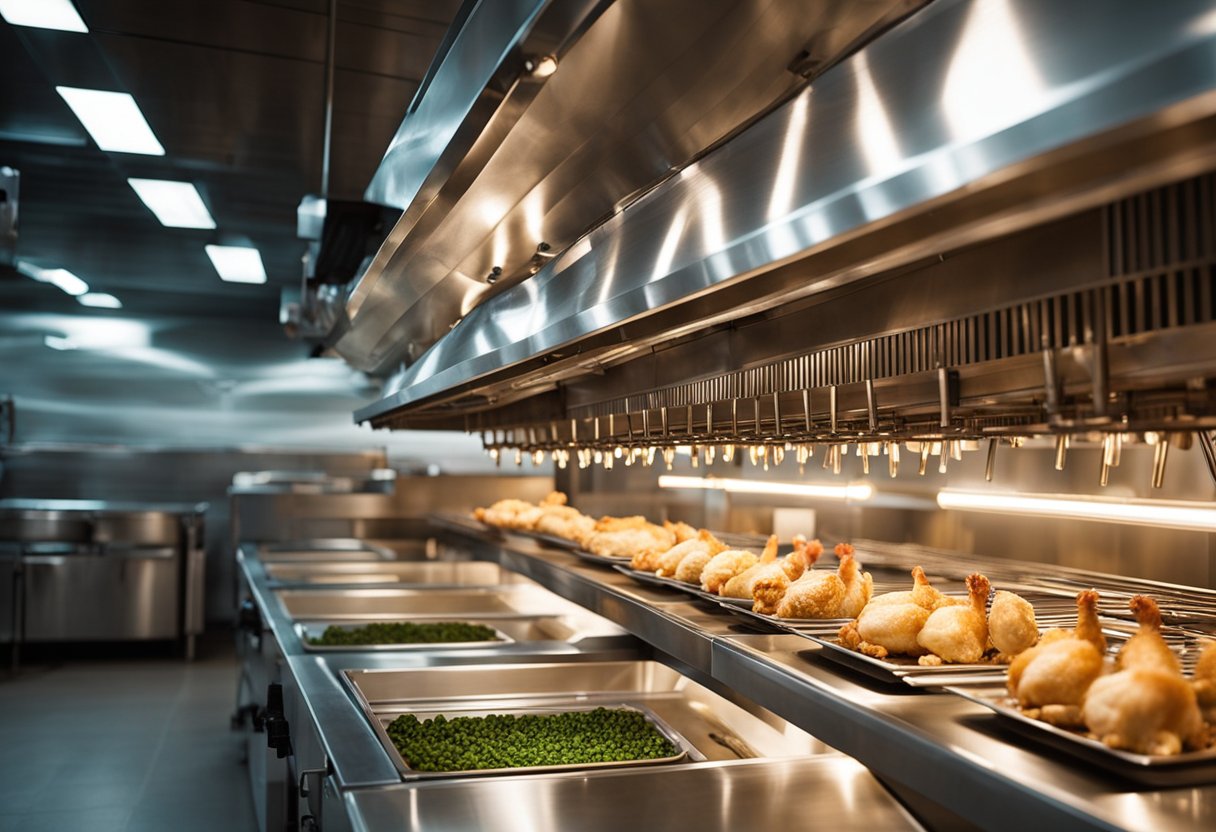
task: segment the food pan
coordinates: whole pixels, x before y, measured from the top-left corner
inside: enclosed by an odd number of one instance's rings
[[[443,703],[418,703],[408,711],[372,713],[372,726],[385,749],[404,779],[415,780],[440,779],[557,772],[575,770],[614,769],[679,762],[691,757],[696,759],[696,750],[686,739],[676,732],[643,703],[608,696],[591,699],[569,700],[538,707],[518,706],[505,699],[502,707],[448,705]],[[416,771],[410,768],[387,733],[387,727],[398,717],[409,712],[421,720],[432,719],[441,715],[449,719],[459,717],[482,717],[494,714],[523,716],[528,715],[548,715],[566,712],[589,711],[600,708],[636,710],[678,750],[669,757],[625,761],[513,767],[507,768],[461,770],[440,772]]]
[[[262,563],[293,562],[340,561],[391,561],[396,559],[396,555],[392,550],[359,540],[349,539],[316,539],[312,540],[267,543],[258,546],[257,554]]]
[[[284,586],[294,584],[314,586],[372,584],[386,584],[399,587],[440,586],[450,587],[498,585],[514,578],[497,564],[479,561],[387,561],[383,562],[289,562],[265,564],[265,570],[271,586]]]
[[[319,636],[329,627],[352,629],[364,625],[364,623],[340,622],[298,622],[293,626],[304,650],[319,653],[342,652],[358,652],[437,651],[479,649],[504,647],[515,643],[516,639],[504,631],[504,622],[465,620],[461,619],[461,623],[480,625],[493,629],[496,638],[491,640],[455,642],[364,644],[338,645],[320,645],[311,643],[310,638]],[[419,620],[414,623],[435,623],[435,620]],[[410,619],[398,619],[393,623],[410,621]]]
[[[1002,682],[984,686],[946,687],[947,691],[988,708],[1006,720],[1008,725],[1023,735],[1070,754],[1082,760],[1142,784],[1152,786],[1178,787],[1216,782],[1216,746],[1175,755],[1148,755],[1113,749],[1090,737],[1028,717],[1019,710]]]
[[[688,749],[687,761],[728,761],[754,757],[803,757],[832,752],[826,745],[771,713],[744,700],[730,701],[662,664],[651,661],[566,661],[529,664],[487,664],[403,669],[344,669],[339,675],[374,731],[387,743],[386,725],[401,714],[449,713],[453,710],[495,712],[522,708],[540,709],[612,707],[623,705],[647,710],[685,742],[678,747]],[[406,779],[420,775],[398,766]]]
[[[315,589],[279,589],[274,592],[288,616],[295,620],[332,619],[336,620],[363,621],[410,618],[427,619],[530,617],[555,613],[555,604],[548,609],[537,609],[538,603],[544,603],[538,595],[500,587],[444,589],[355,588],[339,590]]]

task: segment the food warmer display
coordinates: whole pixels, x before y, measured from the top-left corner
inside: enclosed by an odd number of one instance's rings
[[[931,4],[713,4],[645,13],[641,2],[480,4],[451,38],[374,179],[371,194],[406,210],[369,268],[339,301],[327,344],[361,370],[396,368],[390,395],[355,414],[378,429],[469,430],[500,465],[551,465],[561,497],[520,501],[504,475],[500,501],[431,516],[427,562],[486,562],[501,572],[351,562],[288,570],[242,548],[260,678],[274,686],[258,716],[266,784],[289,821],[316,828],[754,828],[824,820],[838,827],[1192,829],[1216,824],[1216,599],[1211,564],[1216,468],[1216,26],[1209,3],[1078,3],[940,0]],[[571,711],[587,722],[591,749],[620,747],[617,727],[633,719],[629,759],[572,758],[560,739]],[[519,719],[536,740],[496,745]]]

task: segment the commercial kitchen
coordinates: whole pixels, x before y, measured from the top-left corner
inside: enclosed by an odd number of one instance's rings
[[[1191,830],[1216,826],[1216,3],[1175,0],[0,0],[0,830],[757,830]]]

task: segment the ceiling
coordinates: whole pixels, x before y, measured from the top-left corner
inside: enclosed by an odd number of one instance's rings
[[[276,412],[299,414],[303,401],[325,416],[315,426],[350,425],[350,412],[372,393],[365,380],[341,368],[307,364],[308,345],[288,341],[278,323],[279,289],[299,284],[304,243],[296,238],[296,208],[302,197],[321,189],[329,1],[314,0],[73,0],[90,31],[85,34],[17,27],[0,20],[0,163],[20,170],[18,258],[46,268],[65,268],[122,302],[123,310],[88,310],[56,288],[21,277],[13,268],[0,266],[0,361],[15,371],[0,374],[0,396],[15,395],[19,410],[77,414],[76,423],[26,417],[24,439],[178,439],[155,414],[157,408],[188,409],[205,421],[207,413],[246,411],[260,423]],[[460,0],[341,0],[337,2],[330,197],[359,200],[460,5]],[[166,151],[163,157],[102,152],[56,92],[57,84],[130,92]],[[219,227],[214,231],[163,228],[125,181],[131,176],[195,182]],[[243,238],[259,248],[269,276],[265,286],[221,282],[203,245]],[[137,335],[135,348],[59,351],[44,347],[41,335],[62,333],[96,325]],[[87,414],[109,409],[140,428],[104,428]],[[237,422],[218,441],[249,438]],[[232,390],[252,391],[234,404]]]

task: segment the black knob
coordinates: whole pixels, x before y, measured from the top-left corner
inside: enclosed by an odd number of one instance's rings
[[[237,623],[239,629],[253,633],[261,633],[262,629],[261,617],[257,607],[251,599],[245,599],[241,604],[238,610]]]
[[[282,690],[281,684],[273,683],[268,686],[266,704],[263,714],[262,724],[267,736],[267,747],[276,750],[278,758],[282,759],[293,754],[290,738],[290,729],[288,721],[285,717]]]

